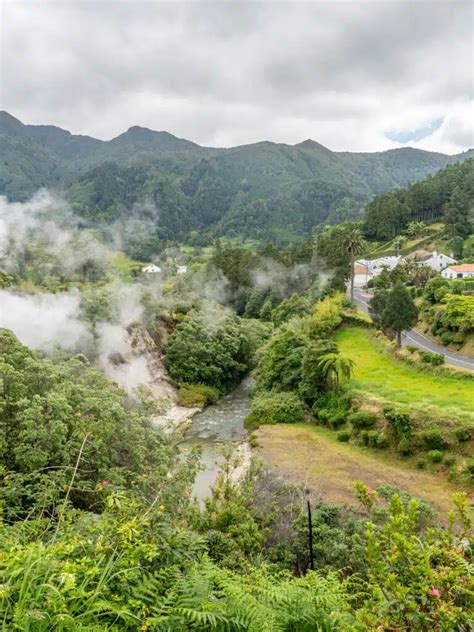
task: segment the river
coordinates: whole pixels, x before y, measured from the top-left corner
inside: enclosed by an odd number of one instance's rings
[[[224,396],[214,405],[209,406],[203,411],[194,415],[192,423],[179,446],[185,449],[200,443],[202,447],[202,455],[201,462],[205,469],[197,474],[193,490],[194,494],[200,502],[210,495],[210,491],[217,478],[222,460],[221,450],[223,445],[230,443],[242,444],[248,434],[242,424],[250,409],[250,393],[254,385],[252,378],[246,378],[235,390]]]

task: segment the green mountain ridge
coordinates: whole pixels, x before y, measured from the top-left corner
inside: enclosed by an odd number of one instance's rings
[[[135,126],[109,141],[74,134],[51,125],[26,125],[6,112],[0,112],[0,193],[13,201],[23,201],[42,186],[62,191],[71,202],[74,210],[92,224],[108,223],[134,217],[151,221],[157,239],[197,239],[208,241],[218,236],[262,238],[282,243],[302,238],[325,224],[360,217],[365,204],[378,194],[425,178],[445,166],[474,155],[474,150],[455,156],[408,148],[372,153],[334,152],[311,139],[292,145],[267,141],[229,148],[204,147],[166,132]]]

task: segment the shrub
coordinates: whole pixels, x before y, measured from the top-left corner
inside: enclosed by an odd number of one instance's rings
[[[329,420],[329,424],[333,430],[337,430],[341,428],[346,422],[346,416],[342,414],[331,417]]]
[[[454,434],[459,443],[469,441],[471,434],[470,429],[468,428],[457,428],[454,432]]]
[[[216,403],[221,393],[215,388],[201,384],[181,384],[178,394],[178,401],[179,405],[187,407],[193,407],[195,406],[199,407]]]
[[[255,448],[259,446],[258,441],[256,437],[252,436],[249,440],[249,444],[251,448]]]
[[[445,359],[442,354],[426,351],[420,351],[420,356],[423,362],[434,366],[438,366],[444,363]]]
[[[377,447],[378,439],[379,435],[378,431],[374,430],[372,430],[367,432],[367,442],[369,447]]]
[[[443,453],[439,450],[430,450],[428,454],[429,458],[432,463],[441,463],[443,459]]]
[[[332,411],[326,408],[323,408],[318,410],[316,406],[313,406],[313,412],[316,417],[318,421],[320,421],[324,423],[328,422],[332,415]]]
[[[341,442],[348,442],[350,438],[350,432],[346,430],[342,430],[337,433],[337,440]]]
[[[428,430],[421,433],[421,437],[424,445],[426,449],[439,450],[443,450],[446,446],[445,441],[442,434],[440,430],[434,429],[436,430]]]
[[[448,467],[452,467],[456,462],[456,457],[453,455],[446,455],[444,458],[443,463]]]
[[[407,345],[406,348],[411,353],[415,353],[419,351],[418,347],[411,345]]]
[[[466,471],[472,476],[474,476],[474,460],[472,457],[468,462],[466,466]]]
[[[368,446],[368,432],[367,430],[363,430],[360,434],[360,439],[363,444],[363,445]]]
[[[282,392],[278,393],[266,393],[253,398],[251,410],[244,423],[246,428],[254,428],[261,424],[288,423],[295,423],[304,421],[304,409],[303,404],[299,398],[292,392]]]
[[[440,339],[441,337],[441,342],[443,345],[447,345],[451,343],[452,341],[452,334],[449,332],[445,332],[441,334]]]
[[[403,437],[399,442],[397,448],[399,453],[403,456],[407,456],[411,454],[413,450],[410,440],[407,437]]]
[[[348,420],[354,428],[359,430],[372,428],[376,425],[377,418],[375,414],[370,412],[357,412],[349,415]]]
[[[377,447],[380,449],[384,449],[388,447],[389,443],[388,439],[385,433],[381,432],[378,436],[377,443]]]
[[[409,413],[404,411],[398,411],[390,407],[387,407],[383,409],[385,417],[390,424],[395,435],[400,439],[408,437],[411,435],[412,428],[411,423],[411,418]]]
[[[417,469],[424,469],[426,466],[426,461],[424,458],[420,458],[416,461],[415,465]]]

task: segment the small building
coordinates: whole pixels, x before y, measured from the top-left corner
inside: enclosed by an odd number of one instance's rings
[[[370,279],[374,276],[370,273],[369,268],[366,264],[362,264],[356,261],[354,268],[354,287],[361,287],[365,286]]]
[[[142,270],[143,273],[159,273],[161,272],[161,268],[158,266],[154,264],[150,263],[143,267]]]
[[[384,268],[392,270],[400,263],[404,260],[402,256],[387,256],[371,260],[361,259],[355,262],[356,266],[359,265],[368,268],[369,278],[376,275],[380,274]]]
[[[430,253],[424,253],[420,255],[415,255],[415,261],[418,265],[423,266],[429,267],[436,272],[440,272],[449,266],[456,263],[456,260],[446,254],[434,252]]]
[[[183,265],[178,265],[176,270],[177,274],[185,274],[187,271],[187,266]]]
[[[451,279],[459,279],[474,278],[474,263],[467,263],[465,264],[455,265],[451,265],[444,269],[441,274],[444,278]]]

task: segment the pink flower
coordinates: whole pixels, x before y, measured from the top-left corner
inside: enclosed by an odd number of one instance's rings
[[[440,596],[440,592],[439,589],[435,588],[436,587],[431,587],[429,591],[430,595],[433,597],[438,597]]]
[[[461,547],[457,547],[456,546],[455,551],[457,554],[461,554],[463,553],[463,549]]]
[[[102,486],[106,488],[106,486],[107,488],[109,484],[109,480],[103,480],[102,482]]]

